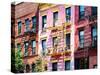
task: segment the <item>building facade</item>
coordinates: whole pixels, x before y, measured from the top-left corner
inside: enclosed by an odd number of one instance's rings
[[[35,72],[36,63],[39,58],[41,59],[41,64],[43,65],[39,67],[42,68],[42,71],[60,71],[78,69],[83,69],[96,68],[97,66],[97,7],[87,6],[66,5],[64,4],[54,4],[40,3],[22,2],[11,7],[14,7],[12,18],[12,36],[11,38],[12,42],[12,46],[14,43],[14,48],[18,50],[21,50],[21,53],[24,66],[25,64],[24,71],[25,72]]]
[[[76,14],[74,15],[78,17],[75,17],[75,37],[74,41],[75,39],[75,54],[74,52],[75,56],[74,54],[75,58],[75,69],[81,69],[96,68],[97,66],[97,7],[85,6],[75,6],[75,11],[76,9],[75,13]]]
[[[51,4],[42,4],[41,6],[40,4],[39,15],[39,47],[40,55],[42,51],[42,54],[47,63],[46,65],[47,69],[47,71],[68,70],[72,69],[72,66],[71,66],[74,60],[72,62],[73,57],[71,56],[72,54],[71,49],[72,51],[72,43],[71,38],[72,34],[71,32],[73,13],[70,12],[74,10],[71,10],[72,6],[73,5],[67,5],[59,4],[61,5]]]
[[[15,49],[17,49],[21,50],[22,60],[23,58],[23,63],[25,66],[24,72],[32,72],[34,67],[34,62],[35,64],[37,57],[38,59],[38,22],[39,24],[38,19],[38,4],[32,3],[28,2],[30,3],[24,2],[26,3],[21,2],[21,3],[15,5],[14,11],[15,15],[14,13],[15,17],[14,15],[15,20],[14,25],[14,29],[12,28],[14,31],[11,32],[15,32],[14,35],[14,41]]]

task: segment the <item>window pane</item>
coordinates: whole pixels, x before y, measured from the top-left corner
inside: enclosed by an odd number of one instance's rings
[[[80,43],[79,47],[82,48],[84,47],[84,31],[82,30],[80,31],[79,32],[79,45]]]
[[[36,26],[36,16],[32,17],[33,28],[37,27]]]
[[[70,70],[70,61],[65,61],[65,70]]]
[[[83,6],[79,6],[79,18],[83,18],[85,14],[85,7]]]
[[[70,34],[66,34],[66,44],[70,45]]]
[[[96,25],[92,27],[92,46],[95,47],[97,46],[97,30]]]
[[[33,46],[31,47],[36,47],[36,41],[34,40],[32,41],[33,45],[32,43]]]
[[[53,63],[52,64],[52,71],[57,71],[57,62]]]
[[[46,48],[46,40],[42,40],[42,49],[45,50]]]
[[[22,33],[21,32],[21,25],[22,25],[21,21],[19,22],[18,23],[18,34]]]
[[[32,67],[32,72],[35,72],[35,64],[33,62]]]
[[[70,20],[71,14],[71,8],[69,7],[70,8],[66,8],[66,21]]]
[[[26,19],[25,22],[26,26],[26,30],[30,29],[29,28],[29,19]]]
[[[70,34],[66,34],[66,46],[69,50],[70,48]]]
[[[58,12],[54,12],[54,19],[57,20],[58,18]]]
[[[57,45],[58,44],[57,37],[53,37],[53,46]]]
[[[42,16],[42,28],[46,27],[47,18],[46,14],[45,16]]]
[[[93,7],[91,8],[92,10],[92,15],[97,15],[97,7]]]
[[[35,23],[36,23],[36,16],[32,17],[32,22]]]
[[[54,27],[58,19],[58,12],[54,12],[53,15],[53,19],[54,19],[53,21],[53,25]]]
[[[25,54],[28,50],[28,42],[25,42]]]
[[[84,6],[80,6],[80,12],[84,11]]]
[[[93,27],[93,36],[97,36],[97,31],[96,27]]]
[[[29,25],[29,19],[26,19],[25,22],[26,25]]]

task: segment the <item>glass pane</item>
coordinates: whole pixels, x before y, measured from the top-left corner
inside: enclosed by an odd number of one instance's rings
[[[53,40],[53,46],[58,44],[57,37],[54,37]]]
[[[36,23],[36,16],[32,17],[32,22],[35,23]]]
[[[93,27],[93,36],[96,36],[97,35],[97,31],[96,27]]]
[[[29,19],[26,19],[25,22],[26,25],[29,25]]]
[[[54,20],[57,20],[58,18],[58,12],[54,12]]]
[[[27,49],[28,47],[28,42],[25,42],[25,53],[29,50]]]
[[[42,40],[42,49],[45,50],[46,48],[46,40]]]
[[[80,36],[83,36],[84,35],[84,31],[80,31]]]
[[[33,28],[37,27],[36,26],[36,16],[32,17]]]
[[[65,61],[65,70],[70,70],[70,61]]]
[[[84,31],[82,30],[80,31],[79,32],[79,43],[80,43],[79,47],[82,48],[84,47]]]
[[[66,44],[70,45],[70,34],[66,34]]]
[[[84,9],[84,6],[80,6],[80,12],[84,11],[85,7]]]
[[[19,22],[18,23],[18,34],[22,33],[21,32],[21,25],[22,25],[21,21]]]
[[[36,47],[36,41],[34,39],[33,43],[33,47]]]
[[[44,16],[42,16],[42,26],[43,28],[46,27],[47,18],[46,15]]]
[[[57,71],[57,62],[53,63],[52,64],[52,71]]]
[[[97,15],[97,7],[92,7],[92,15]]]
[[[70,8],[71,7],[67,8],[66,9],[66,15],[69,15],[69,17],[71,12],[69,11],[71,11]]]

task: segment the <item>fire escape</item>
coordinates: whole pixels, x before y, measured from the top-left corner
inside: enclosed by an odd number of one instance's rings
[[[50,58],[53,59],[58,59],[62,56],[63,56],[63,60],[65,59],[65,55],[67,57],[69,57],[71,54],[70,46],[71,47],[70,45],[65,45],[64,43],[66,42],[63,42],[63,46],[64,47],[60,47],[59,43],[60,43],[61,38],[62,40],[61,36],[62,38],[63,36],[63,41],[65,38],[65,34],[66,32],[70,32],[70,30],[68,30],[65,28],[71,25],[71,23],[69,22],[65,22],[67,23],[64,23],[60,26],[50,27],[46,28],[51,31],[51,36],[54,35],[56,35],[57,38],[53,46],[54,47],[51,47],[47,48],[47,52],[48,50],[47,55],[52,57]]]

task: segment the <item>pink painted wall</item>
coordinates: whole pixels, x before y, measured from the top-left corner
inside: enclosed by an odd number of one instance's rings
[[[60,25],[60,26],[64,23],[66,22],[66,18],[65,9],[64,5],[58,5],[52,8],[46,9],[48,10],[40,11],[39,14],[39,35],[42,36],[46,35],[47,37],[47,42],[46,40],[47,48],[50,47],[52,47],[52,42],[53,44],[51,35],[51,33],[52,35],[51,30],[47,30],[46,32],[42,33],[42,18],[41,13],[44,14],[48,15],[47,16],[47,27],[53,27],[53,11],[51,10],[58,8],[58,25]],[[61,36],[60,34],[61,38],[61,40],[60,40],[58,45],[60,45],[58,46],[63,48],[64,47],[65,39],[64,37],[63,39],[63,32],[61,32]],[[60,60],[58,62],[58,70],[60,70],[60,71],[65,69],[63,60],[62,59]],[[48,68],[48,71],[51,71],[52,69],[52,64],[51,59],[50,61],[48,56],[49,63],[47,64]],[[40,49],[38,50],[42,49],[41,46],[41,40],[39,40],[40,48],[39,46]],[[40,37],[39,39],[41,39]],[[62,56],[60,57],[62,58]],[[56,12],[56,11],[55,10],[55,12]],[[70,30],[70,27],[69,28]]]

